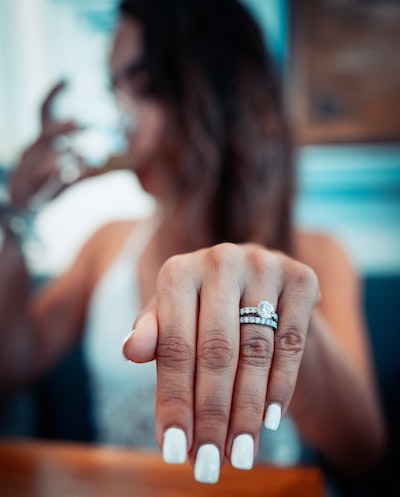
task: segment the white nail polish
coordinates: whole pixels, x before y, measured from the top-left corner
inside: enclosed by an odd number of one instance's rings
[[[199,448],[197,453],[194,470],[194,476],[196,481],[203,483],[217,483],[219,479],[220,467],[220,456],[218,448],[212,444],[205,444]]]
[[[164,461],[170,464],[182,464],[186,461],[187,451],[187,447],[186,436],[183,430],[178,428],[170,427],[172,428],[167,429],[164,435],[163,446],[162,452]]]
[[[126,343],[131,337],[134,334],[135,330],[136,329],[132,329],[124,338],[122,341],[122,347],[124,347]]]
[[[124,338],[121,343],[121,356],[123,360],[128,361],[130,360],[125,356],[124,352],[124,348],[126,343],[133,334],[135,331],[135,329],[132,329]]]
[[[267,407],[264,423],[265,427],[270,430],[277,430],[279,426],[281,418],[281,405],[278,403],[272,403]]]
[[[254,455],[254,441],[252,436],[248,434],[241,434],[235,438],[232,448],[231,459],[231,463],[235,468],[240,469],[246,470],[251,469],[253,465]]]

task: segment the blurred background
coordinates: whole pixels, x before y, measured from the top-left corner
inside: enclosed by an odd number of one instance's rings
[[[305,227],[316,228],[333,233],[348,249],[356,265],[363,274],[400,274],[400,70],[396,51],[400,41],[400,7],[397,1],[315,0],[243,0],[262,24],[266,39],[283,74],[298,147],[299,191],[296,214],[297,222]],[[62,78],[69,80],[72,92],[80,89],[74,104],[83,115],[93,113],[93,107],[109,100],[107,65],[110,37],[114,25],[116,0],[4,0],[0,4],[0,176],[4,192],[4,178],[25,146],[31,143],[38,133],[40,103],[52,85]],[[55,273],[61,271],[90,232],[110,218],[146,214],[153,206],[152,202],[139,188],[130,174],[109,173],[106,182],[103,177],[87,181],[68,190],[38,215],[36,230],[47,256],[33,258],[32,263],[37,271]],[[94,153],[99,145],[93,140]],[[69,112],[75,112],[70,103]]]
[[[400,412],[396,392],[400,392],[400,362],[397,357],[400,344],[397,303],[400,295],[400,66],[397,51],[400,46],[400,3],[395,0],[243,0],[259,20],[282,75],[296,143],[299,187],[295,213],[297,223],[304,228],[316,229],[335,235],[347,249],[363,280],[365,305],[382,396],[391,427],[398,432]],[[114,25],[116,0],[1,0],[0,6],[0,201],[6,197],[6,177],[24,147],[33,141],[39,130],[39,105],[51,86],[63,77],[75,88],[80,88],[78,107],[83,114],[91,114],[93,102],[109,101],[107,65],[110,37]],[[131,173],[116,171],[83,182],[70,188],[41,210],[35,221],[36,244],[30,258],[32,269],[39,275],[51,276],[61,272],[70,262],[83,242],[100,225],[115,218],[147,215],[154,208],[152,199],[142,192]]]

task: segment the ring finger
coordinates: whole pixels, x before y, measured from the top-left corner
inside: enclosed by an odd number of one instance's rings
[[[245,322],[240,324],[240,351],[232,404],[232,410],[229,434],[227,441],[227,456],[231,461],[232,465],[240,469],[249,469],[253,466],[254,456],[257,451],[260,428],[263,416],[267,391],[268,376],[270,371],[274,347],[274,319],[270,318],[268,313],[262,314],[268,310],[263,308],[263,303],[266,302],[275,309],[277,296],[273,291],[265,292],[265,282],[258,287],[253,284],[250,292],[246,292],[242,298],[241,305],[249,311],[243,317]],[[259,302],[260,295],[267,295],[268,300]]]

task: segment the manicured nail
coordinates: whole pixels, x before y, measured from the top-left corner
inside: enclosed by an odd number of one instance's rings
[[[194,476],[196,481],[203,483],[217,483],[219,479],[220,467],[220,455],[218,449],[215,445],[211,444],[205,444],[199,448],[196,458],[194,470]]]
[[[247,470],[251,469],[253,465],[254,455],[254,441],[252,436],[248,434],[241,434],[235,438],[232,449],[231,458],[231,463],[235,468],[240,469]]]
[[[186,436],[183,430],[178,428],[170,427],[172,428],[167,429],[164,435],[163,446],[162,452],[164,461],[170,464],[182,464],[186,461],[187,451],[187,447]]]
[[[133,335],[135,331],[135,329],[132,329],[124,338],[122,341],[122,347],[124,347],[126,343]]]
[[[132,329],[124,338],[122,341],[121,345],[122,353],[122,358],[127,361],[130,360],[125,356],[124,352],[124,348],[126,343],[134,333],[135,331],[135,329]]]
[[[281,405],[278,403],[272,403],[267,407],[264,423],[265,427],[270,430],[277,430],[279,426],[281,418]]]

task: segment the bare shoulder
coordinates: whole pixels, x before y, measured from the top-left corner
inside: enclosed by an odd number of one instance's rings
[[[364,340],[365,332],[361,302],[361,278],[348,253],[336,239],[324,234],[299,232],[296,239],[298,260],[310,266],[315,272],[318,277],[321,299],[318,307],[336,335],[340,338],[344,347],[348,349],[352,348],[353,357],[359,356],[359,361],[365,365],[365,358],[360,357],[364,354]]]
[[[92,234],[83,246],[80,252],[79,257],[80,259],[95,261],[99,267],[100,270],[109,264],[117,254],[133,228],[136,224],[136,220],[118,220],[107,223],[102,226]]]
[[[135,222],[123,220],[107,223],[90,236],[79,252],[72,264],[63,274],[44,285],[36,292],[32,300],[31,307],[32,315],[38,324],[39,328],[45,330],[49,337],[49,342],[55,355],[61,353],[72,341],[76,340],[83,327],[86,306],[98,280],[118,254],[126,239],[133,228]],[[57,329],[57,334],[52,333],[53,329]]]
[[[85,244],[85,247],[96,245],[98,243],[104,243],[106,246],[111,245],[116,241],[127,236],[127,235],[136,223],[136,220],[116,220],[107,223],[103,225],[98,229],[90,236]]]
[[[312,268],[318,277],[321,299],[318,305],[319,310],[343,348],[368,376],[370,369],[367,348],[368,336],[366,330],[362,296],[362,275],[357,268],[349,254],[339,241],[332,237],[324,234],[298,231],[295,238],[296,250],[295,257]]]
[[[328,277],[329,275],[334,276],[355,275],[355,268],[349,254],[340,242],[333,237],[323,233],[298,230],[295,235],[295,257],[302,262],[312,267],[320,278]]]

